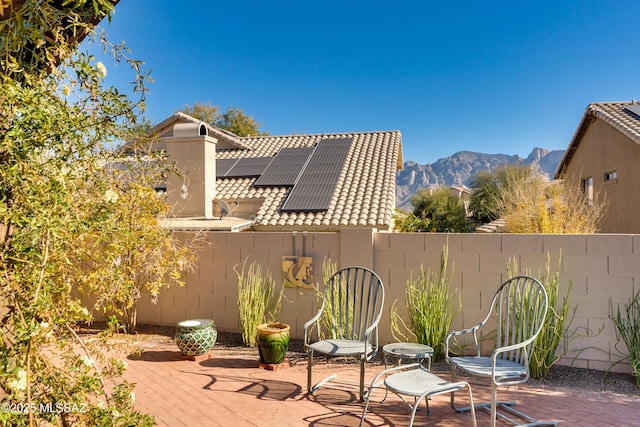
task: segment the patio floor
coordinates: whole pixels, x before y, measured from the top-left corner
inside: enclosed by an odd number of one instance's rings
[[[272,371],[258,368],[257,350],[214,347],[208,359],[197,361],[182,360],[177,347],[170,343],[142,342],[144,352],[139,356],[128,356],[128,368],[126,378],[135,383],[136,408],[154,416],[159,426],[358,426],[364,405],[357,401],[357,389],[330,383],[311,396],[306,390],[306,360],[295,359],[288,369]],[[545,420],[558,420],[561,426],[637,426],[640,418],[640,396],[611,393],[584,392],[574,389],[525,385],[501,390],[500,397],[516,401],[516,408]],[[385,393],[377,389],[372,397],[364,426],[381,426],[408,425],[411,410],[396,396],[391,393],[384,404],[380,402]],[[449,395],[439,395],[430,400],[431,416],[426,416],[424,410],[417,413],[414,426],[471,426],[470,413],[458,414],[448,406]],[[314,365],[314,380],[319,380],[329,373],[337,372],[341,379],[357,381],[359,364],[334,361]],[[471,385],[476,402],[490,399],[490,386],[473,379]],[[378,365],[368,366],[367,379],[368,383],[384,368]],[[477,411],[478,426],[489,425],[489,413]],[[466,392],[456,394],[464,402]],[[447,372],[441,374],[446,379]]]

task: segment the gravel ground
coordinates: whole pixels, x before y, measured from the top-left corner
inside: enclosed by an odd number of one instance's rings
[[[554,365],[551,369],[548,377],[540,380],[530,379],[528,384],[532,386],[538,385],[542,386],[575,388],[585,392],[610,392],[629,395],[640,396],[640,388],[636,384],[631,374],[608,372],[566,366]],[[175,327],[165,326],[139,325],[137,334],[136,341],[155,341],[172,343]],[[243,345],[241,334],[218,331],[218,336],[215,346],[219,348],[232,349],[246,349]],[[291,340],[288,355],[291,364],[306,363],[306,355],[304,351],[302,340]],[[444,363],[434,363],[433,368],[434,372],[449,372],[449,367]],[[373,363],[382,364],[382,358],[379,353]]]

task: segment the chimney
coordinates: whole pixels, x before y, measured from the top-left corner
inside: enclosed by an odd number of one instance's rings
[[[171,217],[186,217],[213,218],[212,207],[216,192],[216,139],[208,135],[208,129],[205,123],[179,123],[173,126],[173,136],[163,138],[166,146],[167,161],[181,171],[182,176],[173,174],[167,178],[167,199],[172,208]]]

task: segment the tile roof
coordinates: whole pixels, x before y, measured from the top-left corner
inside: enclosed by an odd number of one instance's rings
[[[351,145],[326,210],[311,212],[283,212],[282,207],[292,187],[254,186],[257,177],[216,178],[217,198],[230,201],[257,201],[259,206],[255,215],[255,230],[299,229],[320,230],[335,230],[346,227],[369,227],[384,230],[392,228],[392,217],[396,204],[395,196],[396,172],[403,167],[401,137],[400,131],[381,131],[377,132],[366,132],[272,136],[240,137],[224,132],[224,144],[218,143],[217,159],[236,159],[240,158],[273,157],[282,148],[312,147],[320,141],[326,139],[351,139]],[[154,128],[161,135],[166,136],[168,127],[171,123],[196,120],[182,113],[177,113]],[[217,132],[209,135],[217,139],[222,131],[212,128]]]
[[[640,105],[640,101],[626,101],[624,102],[607,102],[593,103],[588,105],[577,129],[562,159],[559,164],[555,174],[555,179],[560,179],[577,148],[582,138],[590,124],[597,118],[608,124],[622,133],[635,143],[640,145],[640,117],[624,108],[633,105]]]

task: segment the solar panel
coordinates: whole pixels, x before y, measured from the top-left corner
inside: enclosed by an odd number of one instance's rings
[[[293,186],[296,182],[300,173],[313,150],[313,147],[301,147],[297,148],[281,148],[278,152],[262,175],[253,183],[254,187],[279,186]]]
[[[264,172],[273,158],[271,157],[255,157],[253,158],[240,158],[237,162],[227,173],[224,177],[230,178],[253,177],[258,177]]]
[[[629,105],[625,106],[625,109],[630,112],[636,116],[636,118],[640,118],[640,104],[631,104],[633,105]]]
[[[298,211],[316,212],[327,210],[335,189],[351,146],[352,138],[342,138],[340,139],[322,139],[316,146],[307,164],[283,205],[282,212]]]
[[[216,159],[216,177],[226,177],[227,174],[238,161],[240,159]]]

